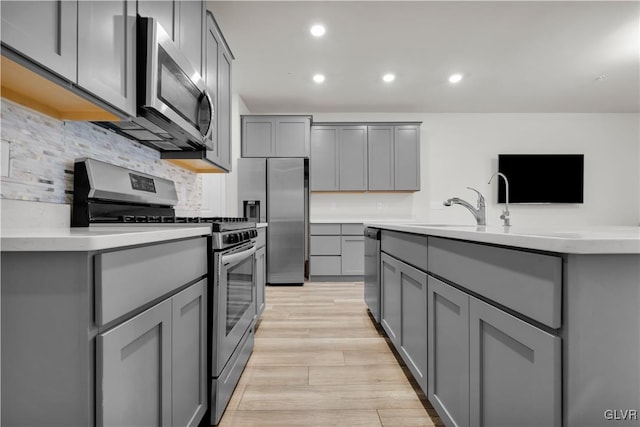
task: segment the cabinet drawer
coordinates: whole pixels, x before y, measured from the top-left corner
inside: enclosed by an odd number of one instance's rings
[[[258,248],[262,247],[266,245],[266,228],[260,228],[256,231],[258,231],[258,235],[256,239],[256,248]]]
[[[426,236],[403,233],[383,230],[381,234],[381,250],[407,263],[426,271],[427,269],[427,244],[428,240]]]
[[[342,224],[341,227],[341,234],[344,235],[357,235],[362,236],[364,233],[364,225],[362,224]]]
[[[559,328],[561,324],[561,301],[562,261],[561,257],[445,239],[433,237],[429,238],[429,258],[428,267],[429,271],[533,319],[554,328]]]
[[[197,238],[100,254],[95,256],[95,266],[96,324],[103,325],[190,282],[207,274],[207,247],[206,238]]]
[[[327,275],[334,276],[341,275],[341,256],[310,256],[310,276],[318,276]]]
[[[341,235],[341,229],[340,224],[310,224],[310,235]]]
[[[341,236],[310,236],[310,255],[341,255]]]

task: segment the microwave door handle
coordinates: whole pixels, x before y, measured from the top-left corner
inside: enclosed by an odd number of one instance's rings
[[[242,260],[247,258],[253,255],[256,251],[255,245],[250,247],[250,248],[241,252],[227,255],[223,255],[221,258],[221,263],[225,266],[227,266],[238,263]]]
[[[205,98],[207,103],[208,102],[210,108],[209,109],[210,112],[209,123],[207,130],[204,134],[203,136],[205,140],[209,138],[211,135],[213,130],[214,124],[214,120],[215,116],[214,107],[213,101],[209,93],[205,90],[203,93],[204,97],[203,98],[203,102]]]

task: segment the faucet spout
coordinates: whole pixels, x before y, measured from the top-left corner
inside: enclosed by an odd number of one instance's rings
[[[477,225],[486,225],[485,204],[485,200],[482,194],[477,190],[468,186],[467,188],[478,193],[477,208],[473,206],[465,200],[455,197],[443,201],[443,206],[451,206],[455,204],[461,205],[470,211],[476,220]]]
[[[499,176],[504,180],[505,184],[505,208],[502,213],[500,217],[503,221],[503,226],[508,227],[510,226],[509,198],[509,184],[508,180],[506,176],[500,172],[495,172],[491,177],[488,182],[489,185],[495,176]]]

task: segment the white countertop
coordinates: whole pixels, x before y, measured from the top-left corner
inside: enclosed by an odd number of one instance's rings
[[[552,228],[485,226],[457,225],[402,223],[392,223],[371,221],[365,222],[365,226],[412,233],[501,245],[570,254],[640,254],[640,227],[634,226],[592,226]]]
[[[160,226],[106,226],[104,227],[53,228],[11,229],[2,229],[0,241],[0,247],[2,251],[12,252],[29,251],[94,251],[141,244],[146,244],[210,234],[210,226]]]
[[[309,222],[313,224],[340,224],[344,223],[347,224],[352,223],[356,224],[367,223],[371,222],[372,223],[410,223],[416,221],[409,218],[398,219],[398,218],[393,219],[372,218],[368,219],[356,218],[331,218],[329,219],[310,219]]]

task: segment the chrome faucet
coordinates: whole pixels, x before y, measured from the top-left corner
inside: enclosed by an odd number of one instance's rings
[[[485,199],[483,195],[477,190],[471,187],[466,187],[469,189],[477,193],[478,197],[477,202],[477,208],[475,208],[469,203],[464,200],[457,197],[451,198],[444,201],[443,204],[445,206],[451,206],[454,204],[458,204],[468,209],[472,214],[476,220],[477,225],[486,225],[485,203]]]
[[[499,172],[495,172],[491,177],[488,182],[489,185],[492,180],[496,175],[500,176],[504,180],[505,184],[505,208],[502,213],[500,217],[503,221],[503,226],[508,227],[510,226],[509,198],[509,185],[507,177],[503,174]]]

